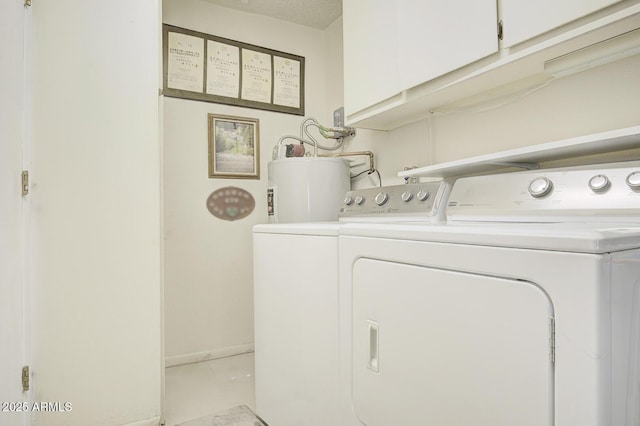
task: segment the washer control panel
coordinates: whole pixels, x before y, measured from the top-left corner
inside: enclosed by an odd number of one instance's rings
[[[558,169],[541,170],[462,178],[457,180],[451,192],[447,206],[447,219],[452,220],[478,220],[521,221],[525,217],[547,221],[560,220],[569,216],[593,218],[597,216],[624,218],[634,221],[640,220],[640,162],[630,162],[587,167],[586,166]]]
[[[444,217],[444,206],[440,202],[448,193],[451,186],[448,182],[441,181],[439,182],[431,182],[362,189],[349,191],[345,196],[339,214],[340,218],[376,217],[401,218],[408,216],[428,218]]]

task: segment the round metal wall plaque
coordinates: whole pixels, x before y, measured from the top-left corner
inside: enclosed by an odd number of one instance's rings
[[[220,219],[232,221],[240,219],[245,217],[252,213],[255,207],[255,201],[252,195],[245,190],[237,187],[224,187],[213,192],[207,199],[207,207],[211,214]]]

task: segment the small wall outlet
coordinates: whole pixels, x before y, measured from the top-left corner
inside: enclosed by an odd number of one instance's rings
[[[344,127],[345,120],[344,113],[344,107],[341,107],[333,111],[333,126],[336,127]]]

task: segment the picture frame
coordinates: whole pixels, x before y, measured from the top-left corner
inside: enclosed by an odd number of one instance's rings
[[[163,96],[229,105],[303,116],[305,115],[305,58],[301,56],[174,26],[163,24]]]
[[[208,114],[208,162],[209,178],[254,179],[260,179],[260,168],[259,119],[215,114]]]

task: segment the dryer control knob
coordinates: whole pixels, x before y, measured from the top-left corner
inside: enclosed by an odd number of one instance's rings
[[[352,205],[354,201],[353,197],[349,196],[346,196],[344,199],[344,204],[348,206]]]
[[[413,199],[413,195],[410,191],[406,191],[402,193],[401,196],[402,201],[407,202],[411,201]]]
[[[430,195],[427,191],[421,190],[416,195],[418,200],[421,201],[426,201],[430,196]]]
[[[376,195],[375,200],[376,204],[380,206],[384,205],[388,200],[389,198],[388,194],[384,192],[381,192]]]
[[[631,189],[636,190],[640,189],[640,172],[633,172],[627,176],[626,181],[627,184]]]
[[[357,205],[362,205],[364,203],[365,199],[363,196],[359,195],[357,195],[354,200]]]
[[[590,189],[596,192],[603,192],[607,190],[610,186],[610,181],[607,176],[603,175],[596,175],[591,178],[588,183]]]
[[[528,189],[529,193],[535,198],[540,198],[550,193],[553,187],[552,182],[548,178],[544,177],[539,177],[541,178],[537,178],[530,182]]]

